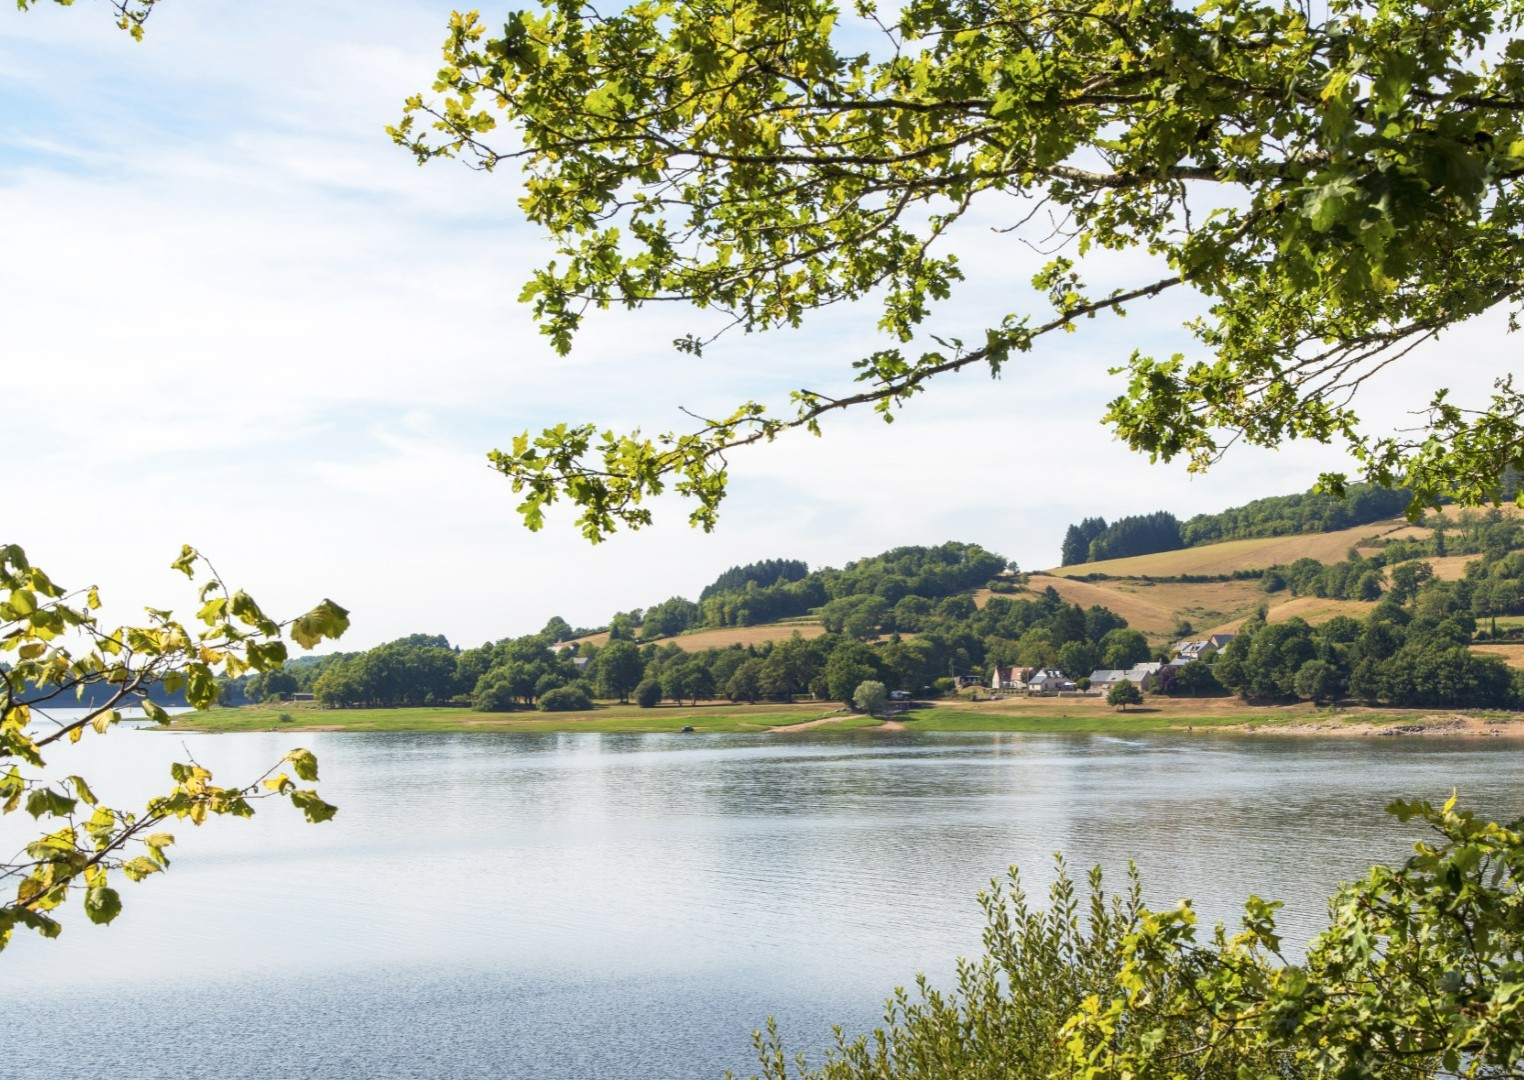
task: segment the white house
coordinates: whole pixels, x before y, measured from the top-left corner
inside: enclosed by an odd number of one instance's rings
[[[996,665],[991,669],[989,686],[993,690],[1023,690],[1027,688],[1027,678],[1034,672],[1031,668],[1008,667]]]
[[[1230,633],[1226,634],[1214,634],[1202,639],[1183,640],[1175,645],[1176,658],[1187,662],[1200,659],[1209,654],[1221,651],[1237,635]]]
[[[1076,689],[1075,683],[1058,670],[1052,669],[1041,669],[1026,680],[1026,688],[1029,692],[1044,693],[1050,692],[1069,691]]]

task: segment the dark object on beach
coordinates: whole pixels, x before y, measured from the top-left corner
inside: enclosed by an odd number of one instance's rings
[[[680,733],[691,733],[695,732],[695,728],[691,725],[687,725],[682,728]]]

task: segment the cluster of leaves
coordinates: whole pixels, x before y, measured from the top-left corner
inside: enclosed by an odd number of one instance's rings
[[[1401,867],[1374,866],[1364,878],[1341,886],[1330,902],[1330,922],[1297,963],[1287,958],[1275,921],[1280,903],[1249,897],[1237,933],[1221,926],[1203,935],[1189,900],[1162,912],[1144,907],[1135,871],[1122,895],[1106,896],[1098,869],[1090,874],[1089,896],[1083,900],[1061,864],[1045,910],[1033,910],[1014,871],[980,898],[987,918],[982,958],[959,963],[956,990],[942,993],[918,978],[919,1001],[899,990],[887,1003],[885,1027],[851,1040],[840,1032],[822,1067],[812,1070],[801,1054],[791,1063],[774,1023],[754,1035],[763,1080],[923,1080],[1021,1077],[1099,1080],[1330,1080],[1360,1077],[1406,1080],[1513,1077],[1524,1067],[1524,1013],[1520,1009],[1519,957],[1524,946],[1524,832],[1458,810],[1454,798],[1440,807],[1398,800],[1387,809],[1401,822],[1422,821],[1433,832]]]
[[[1291,0],[1220,0],[1191,10],[1169,0],[1105,0],[1077,7],[1052,0],[914,0],[885,22],[869,2],[849,21],[828,0],[645,0],[621,10],[558,3],[511,15],[495,33],[474,13],[452,15],[432,100],[414,94],[390,134],[421,162],[462,155],[485,171],[516,160],[525,172],[524,215],[553,236],[559,256],[536,272],[522,293],[557,350],[566,351],[589,310],[679,300],[718,312],[722,324],[752,330],[799,325],[811,311],[842,302],[875,303],[886,346],[849,360],[859,387],[832,395],[800,388],[783,414],[751,400],[686,432],[647,436],[564,422],[491,457],[526,499],[520,510],[532,529],[559,497],[576,503],[588,538],[650,522],[645,500],[671,485],[697,502],[690,520],[710,529],[727,484],[727,450],[799,427],[816,432],[831,411],[870,404],[887,418],[939,376],[971,366],[995,373],[1044,338],[1184,286],[1206,309],[1189,325],[1200,355],[1119,357],[1129,380],[1104,417],[1132,449],[1204,470],[1235,440],[1273,447],[1292,437],[1345,442],[1372,482],[1410,487],[1419,501],[1496,499],[1505,467],[1524,464],[1524,398],[1503,378],[1490,401],[1468,410],[1436,390],[1418,433],[1363,434],[1350,402],[1366,377],[1450,325],[1517,300],[1524,275],[1518,181],[1524,174],[1524,12],[1510,0],[1460,0],[1442,5],[1336,0],[1319,19]],[[996,309],[960,334],[927,323],[964,277],[947,233],[976,208],[1007,217],[1011,237],[1068,249],[1035,276],[1033,304]],[[1132,250],[1149,253],[1149,274],[1106,293],[1088,289],[1076,258]],[[693,333],[678,344],[697,353],[708,339]],[[495,146],[500,117],[514,128]]]
[[[272,619],[244,592],[230,590],[201,555],[187,546],[172,565],[193,579],[199,569],[207,572],[195,621],[187,625],[165,610],[149,609],[145,625],[109,627],[98,622],[99,596],[95,587],[74,591],[62,589],[16,545],[0,545],[0,653],[15,659],[0,667],[0,814],[29,813],[44,831],[15,855],[0,858],[0,882],[16,890],[0,900],[0,949],[18,925],[55,937],[62,927],[53,913],[75,892],[91,922],[108,923],[121,911],[121,897],[111,883],[115,873],[136,881],[165,869],[174,836],[160,828],[174,818],[200,825],[211,815],[249,816],[257,798],[284,795],[313,822],[331,819],[336,809],[276,767],[252,782],[228,788],[214,784],[212,774],[194,761],[170,766],[173,786],[133,812],[104,804],[87,778],[50,767],[51,748],[66,749],[88,735],[104,736],[121,721],[124,710],[140,707],[149,720],[167,724],[169,716],[150,693],[156,689],[182,694],[191,705],[203,709],[217,701],[220,677],[277,670],[288,655],[282,632],[305,649],[344,632],[348,613],[326,600],[305,615],[281,624]],[[301,781],[317,780],[317,761],[308,750],[294,750],[283,759]],[[53,718],[49,710],[77,706],[66,718]]]

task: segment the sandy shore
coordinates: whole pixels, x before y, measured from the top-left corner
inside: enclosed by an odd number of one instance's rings
[[[1437,736],[1510,737],[1515,738],[1524,737],[1524,720],[1506,720],[1480,718],[1458,713],[1437,713],[1394,722],[1347,721],[1328,720],[1264,725],[1247,724],[1228,728],[1196,729],[1200,731],[1251,731],[1257,734],[1276,734],[1296,736],[1343,736],[1430,737]]]

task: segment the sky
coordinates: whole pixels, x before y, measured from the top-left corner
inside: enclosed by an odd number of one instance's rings
[[[4,534],[65,585],[98,584],[118,619],[147,605],[186,607],[192,592],[167,564],[189,542],[275,615],[293,616],[325,596],[352,610],[352,628],[338,648],[363,648],[413,632],[440,633],[463,646],[536,631],[553,615],[594,627],[617,611],[696,594],[726,567],[771,557],[833,566],[898,545],[971,540],[1035,570],[1055,564],[1065,526],[1081,518],[1169,510],[1182,517],[1307,488],[1321,471],[1349,467],[1337,449],[1312,445],[1237,449],[1204,477],[1130,453],[1098,421],[1123,382],[1107,373],[1136,347],[1159,354],[1190,347],[1179,326],[1193,309],[1171,298],[1041,345],[994,380],[973,370],[940,380],[888,426],[871,414],[836,416],[819,439],[800,433],[732,455],[731,489],[713,534],[689,528],[681,502],[657,500],[655,526],[591,547],[559,512],[539,534],[521,527],[510,485],[487,466],[486,453],[523,431],[566,421],[659,431],[686,426],[679,406],[718,415],[750,397],[784,406],[789,389],[848,387],[850,359],[877,347],[872,306],[832,309],[800,330],[724,338],[700,360],[675,353],[671,339],[714,323],[692,310],[606,312],[591,318],[569,357],[556,357],[516,295],[552,247],[518,215],[513,170],[487,175],[449,162],[420,167],[384,134],[406,96],[431,83],[451,6],[430,0],[164,1],[140,44],[115,29],[103,0],[0,15],[0,428],[6,440]],[[1477,403],[1516,347],[1497,318],[1469,324],[1372,382],[1358,408],[1372,431],[1402,427],[1440,384]],[[935,330],[972,335],[1003,312],[1037,304],[1028,280],[1043,260],[1001,234],[992,211],[953,237],[970,280],[940,312]],[[1136,258],[1098,266],[1093,284],[1137,280],[1146,269]]]

